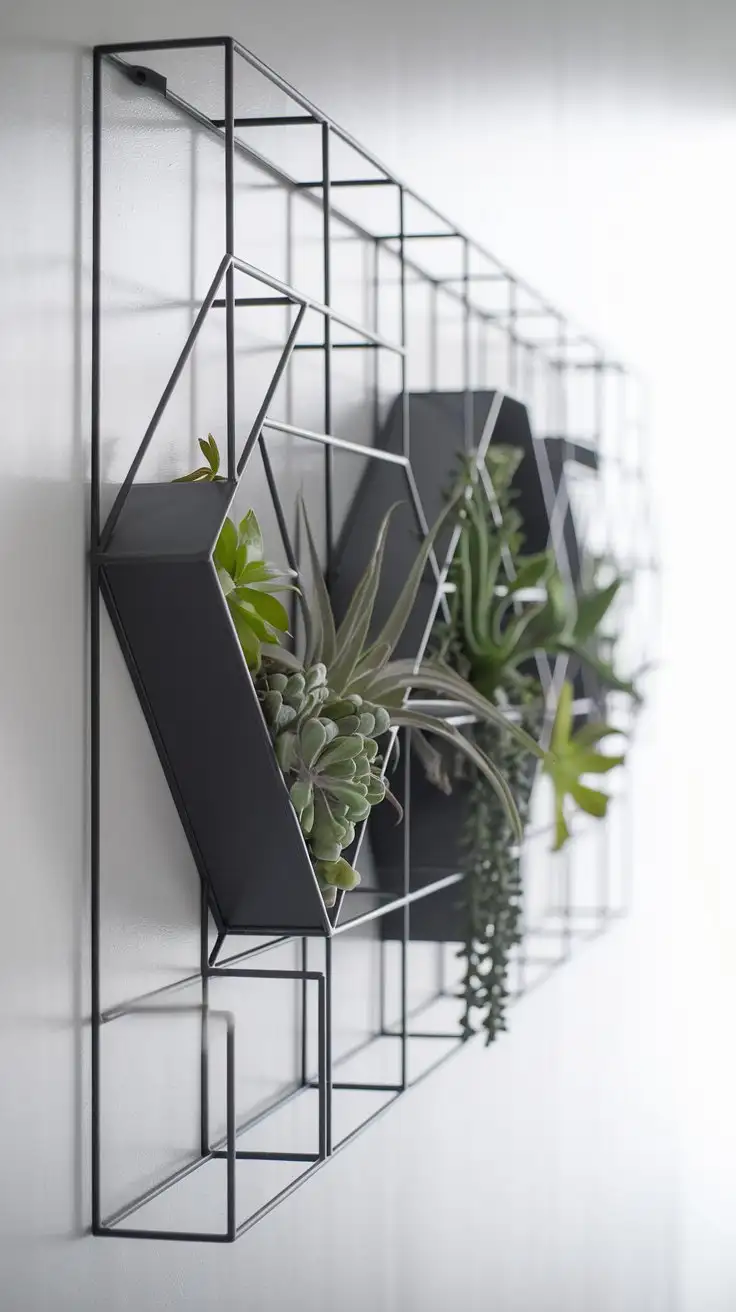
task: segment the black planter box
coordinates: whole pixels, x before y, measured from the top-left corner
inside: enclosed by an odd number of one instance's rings
[[[520,447],[525,453],[515,477],[516,505],[524,518],[527,552],[546,550],[550,534],[550,494],[557,494],[564,476],[564,449],[558,438],[546,442],[550,470],[540,469],[527,411],[521,403],[493,390],[472,393],[472,449],[488,441]],[[461,835],[466,813],[467,787],[459,783],[448,797],[428,781],[417,758],[411,762],[411,795],[406,808],[404,770],[400,768],[390,778],[392,790],[407,811],[410,837],[412,891],[442,878],[462,871]],[[411,393],[408,399],[412,470],[430,525],[440,513],[458,472],[460,455],[466,451],[466,398],[463,392]],[[395,497],[387,468],[374,462],[359,486],[335,553],[331,590],[338,619],[344,613],[371,552],[380,521]],[[459,941],[465,936],[461,886],[454,886],[417,901],[411,908],[411,938],[432,941]],[[416,551],[416,529],[411,516],[402,510],[395,515],[376,609],[374,634],[384,621],[398,595]],[[404,833],[390,807],[376,807],[369,820],[369,831],[377,878],[384,890],[402,892]],[[428,571],[397,655],[408,656],[419,651],[435,606],[436,580]],[[403,451],[403,409],[398,400],[389,415],[378,445],[398,455]],[[580,550],[570,507],[564,518],[563,534],[574,583],[580,576]],[[401,938],[402,912],[395,912],[382,919],[383,935],[388,938]],[[438,540],[437,557],[443,563],[451,536],[449,528]]]
[[[133,485],[108,549],[99,560],[101,588],[210,903],[218,931],[230,933],[329,932],[329,923],[308,853],[269,736],[211,557],[235,487],[231,483]]]

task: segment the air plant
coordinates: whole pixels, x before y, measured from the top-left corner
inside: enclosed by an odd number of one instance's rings
[[[369,564],[357,586],[345,617],[337,628],[305,508],[301,503],[313,578],[315,605],[304,607],[307,635],[307,653],[303,662],[282,648],[263,648],[264,659],[296,673],[317,663],[325,666],[330,696],[344,700],[358,697],[371,714],[379,707],[388,713],[390,727],[411,729],[441,738],[476,767],[501,800],[517,838],[521,838],[521,823],[514,797],[504,777],[492,760],[470,739],[437,715],[414,709],[406,696],[414,689],[461,702],[482,721],[493,724],[515,737],[527,750],[543,760],[545,754],[535,741],[471,684],[439,659],[417,660],[391,659],[410,615],[436,536],[455,506],[454,500],[447,506],[419,548],[417,557],[392,611],[378,635],[370,642],[368,637],[383,564],[393,506],[384,517]]]

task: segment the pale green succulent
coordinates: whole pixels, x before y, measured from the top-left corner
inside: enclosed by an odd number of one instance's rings
[[[359,875],[341,855],[355,840],[355,826],[367,818],[372,806],[379,804],[388,794],[376,739],[389,728],[389,715],[383,708],[370,706],[358,695],[336,699],[327,687],[325,664],[318,663],[291,674],[267,668],[254,681],[274,746],[327,906],[333,905],[337,889],[352,889],[359,881]]]

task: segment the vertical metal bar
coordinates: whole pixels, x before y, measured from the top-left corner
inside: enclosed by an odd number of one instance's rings
[[[406,284],[406,243],[405,220],[405,195],[403,186],[399,185],[399,249],[400,271],[400,341],[403,348],[407,347],[407,307]],[[402,452],[406,459],[410,458],[410,411],[408,387],[408,374],[407,370],[408,354],[405,348],[401,358],[400,368],[402,407]]]
[[[436,991],[438,998],[444,995],[446,983],[445,972],[445,945],[444,941],[439,941],[436,945]]]
[[[325,977],[321,975],[318,981],[318,1070],[319,1100],[319,1136],[318,1151],[321,1161],[327,1156],[327,1125],[326,1121],[327,1093],[326,1029],[326,1000]]]
[[[438,340],[439,288],[436,282],[430,282],[429,346],[429,390],[435,392],[438,388],[438,354],[439,344]]]
[[[327,936],[324,941],[325,945],[325,1046],[325,1155],[330,1156],[332,1152],[332,1000],[333,974],[333,948],[331,936]]]
[[[467,238],[462,238],[462,276],[463,298],[462,361],[463,415],[463,440],[465,453],[470,454],[474,444],[474,429],[473,396],[471,388],[471,351],[470,330],[471,318],[469,292],[469,243]]]
[[[380,335],[380,243],[375,241],[373,247],[372,321],[371,326],[376,335]],[[380,428],[380,351],[377,349],[369,352],[373,370],[373,444],[377,446]]]
[[[324,122],[321,129],[323,206],[323,301],[328,308],[332,308],[331,291],[331,212],[330,131],[329,124]],[[326,551],[325,573],[328,582],[331,576],[334,533],[333,510],[333,452],[329,445],[325,443],[324,450],[325,533]],[[327,435],[332,435],[333,416],[332,409],[332,321],[328,314],[323,319],[324,389],[324,430]]]
[[[518,385],[518,341],[516,329],[517,325],[517,285],[514,279],[510,279],[508,285],[508,352],[507,371],[509,391],[515,392]]]
[[[101,1224],[100,1055],[101,1008],[100,1003],[100,644],[100,600],[98,567],[93,558],[99,544],[100,510],[100,388],[101,204],[102,74],[100,54],[95,50],[93,61],[93,179],[92,202],[92,308],[90,546],[92,557],[90,569],[90,923],[91,1018],[91,1203],[93,1232],[97,1232]]]
[[[308,1055],[308,1037],[307,1032],[308,1004],[307,992],[308,986],[306,978],[303,978],[301,982],[301,1083],[304,1088],[308,1081],[307,1061]],[[306,973],[308,969],[308,940],[305,936],[301,938],[301,970]]]
[[[381,926],[381,936],[379,942],[379,1021],[378,1033],[382,1035],[386,1033],[386,941]]]
[[[406,1090],[408,1083],[408,949],[410,933],[410,905],[406,902],[402,909],[402,928],[400,978],[401,1000],[401,1068],[400,1081],[402,1090]],[[411,730],[406,730],[403,769],[404,767],[404,810],[403,833],[403,896],[407,897],[411,889]]]
[[[237,1133],[235,1099],[235,1035],[233,1022],[229,1020],[227,1025],[226,1048],[226,1078],[227,1088],[226,1092],[227,1106],[226,1114],[227,1146],[227,1232],[229,1240],[234,1241],[236,1237],[237,1226],[236,1217],[236,1137]]]
[[[226,253],[232,257],[235,253],[234,141],[234,44],[232,39],[227,39],[224,46],[225,76],[225,230]],[[234,267],[230,263],[226,276],[226,407],[228,479],[232,482],[236,477],[236,412],[235,373],[235,306]]]
[[[210,971],[208,947],[209,909],[204,882],[202,880],[200,894],[200,962],[202,1007],[200,1037],[200,1152],[202,1157],[208,1156],[210,1151],[209,1132],[210,1121],[209,1108],[209,989]]]
[[[557,368],[558,382],[557,415],[563,451],[562,476],[557,495],[557,503],[564,496],[562,510],[563,516],[560,528],[560,543],[567,557],[565,542],[565,522],[568,512],[567,488],[565,481],[565,471],[569,450],[568,427],[566,349],[567,345],[567,323],[563,317],[559,315],[557,337]],[[563,922],[563,955],[565,960],[570,958],[572,950],[572,844],[568,843],[563,850],[562,856]]]

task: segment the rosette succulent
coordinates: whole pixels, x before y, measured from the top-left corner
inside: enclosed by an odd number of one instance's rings
[[[355,826],[366,819],[372,807],[383,801],[388,792],[376,739],[389,728],[389,712],[364,702],[358,694],[339,699],[332,697],[326,682],[326,667],[320,662],[299,672],[264,671],[255,683],[274,746],[327,905],[333,906],[338,889],[351,890],[359,881],[359,875],[341,855],[355,841]]]

